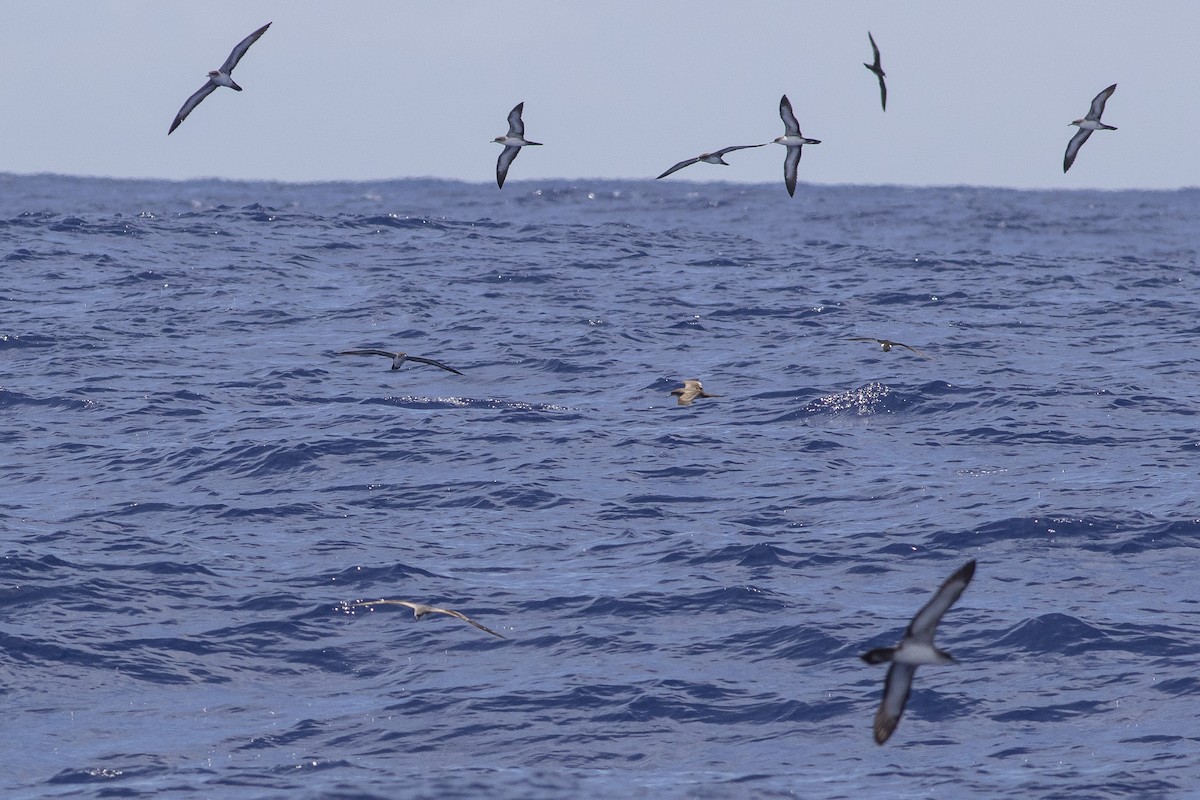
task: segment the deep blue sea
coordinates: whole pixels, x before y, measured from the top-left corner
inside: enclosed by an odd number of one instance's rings
[[[0,176],[0,692],[4,710],[0,797],[177,799],[612,798],[1177,798],[1200,794],[1200,358],[1200,193],[801,186],[792,200],[781,185],[585,181],[494,185],[427,180],[309,185]],[[979,570],[937,635],[960,664],[920,668],[900,727],[883,747],[870,734],[886,668],[862,663],[860,652],[895,642],[938,584],[970,558]],[[345,604],[380,597],[428,602],[460,611],[507,636],[503,641],[449,616]],[[442,361],[465,374],[377,357],[338,355],[352,347],[402,351]],[[669,391],[690,377],[718,396],[680,408]],[[852,340],[854,335],[894,339],[929,355]]]

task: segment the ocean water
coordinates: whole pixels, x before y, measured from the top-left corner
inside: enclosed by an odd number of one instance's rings
[[[181,183],[3,175],[0,193],[0,689],[5,715],[0,795],[6,798],[1037,798],[1182,797],[1200,792],[1200,615],[1195,576],[1200,557],[1198,381],[1200,192],[1027,192],[983,188],[799,187],[652,182],[461,183],[417,180],[367,184]],[[937,634],[959,665],[919,668],[905,718],[882,748],[870,736],[885,669],[858,660],[868,648],[892,643],[942,580],[970,558],[979,570]],[[462,611],[508,637],[500,640],[451,617],[345,604],[378,597],[423,601]],[[443,360],[464,375],[380,358],[337,354],[370,346]],[[668,392],[689,377],[716,396],[680,408]],[[853,335],[897,339],[928,355],[856,341]]]

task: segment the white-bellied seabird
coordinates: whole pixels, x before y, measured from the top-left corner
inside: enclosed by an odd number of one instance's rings
[[[431,359],[415,356],[402,352],[392,352],[374,349],[356,349],[358,350],[342,351],[338,353],[342,355],[376,355],[388,357],[393,359],[391,370],[398,370],[407,360],[431,365],[456,374],[462,375],[463,373],[440,362]]]
[[[731,152],[743,149],[765,146],[765,144],[754,144],[756,145],[736,146],[727,147],[711,153],[703,153],[697,157],[682,161],[676,164],[658,176],[655,180],[663,178],[683,168],[699,162],[703,162],[711,164],[729,165],[722,157]]]
[[[700,381],[696,379],[688,379],[683,381],[684,386],[676,388],[671,391],[671,395],[678,397],[677,404],[680,406],[690,406],[695,399],[700,398],[719,397],[719,395],[709,394],[704,390]]]
[[[1069,142],[1064,156],[1063,169],[1064,173],[1071,167],[1079,150],[1094,130],[1116,130],[1116,127],[1102,123],[1100,119],[1108,99],[1116,89],[1117,84],[1113,84],[1102,91],[1093,100],[1089,110],[1084,118],[1072,121],[1069,125],[1079,126],[1079,130]]]
[[[507,135],[496,137],[493,141],[505,146],[497,161],[496,176],[498,187],[502,188],[510,166],[517,156],[522,146],[539,146],[543,144],[528,140],[524,136],[524,125],[522,117],[523,109],[523,101],[514,107],[508,116],[509,129]]]
[[[466,622],[477,628],[502,639],[508,638],[457,611],[404,600],[395,600],[383,599],[375,601],[363,601],[350,604],[346,607],[372,607],[378,605],[398,605],[407,607],[413,610],[415,619],[419,620],[426,615],[432,613],[442,614],[457,618]]]
[[[803,137],[789,100],[785,93],[781,98],[779,110],[781,118],[785,125],[785,134],[773,140],[774,143],[784,145],[787,149],[785,160],[785,184],[790,196],[794,196],[797,179],[797,172],[803,145],[820,144],[820,140],[810,139]]]
[[[887,90],[885,82],[885,73],[881,66],[881,61],[880,52],[870,32],[868,32],[870,42],[873,52],[874,59],[873,64],[863,64],[866,68],[877,76],[880,85],[882,110],[886,111]]]
[[[936,628],[945,612],[955,603],[970,582],[975,572],[976,563],[973,559],[958,570],[944,582],[932,598],[911,620],[898,646],[872,649],[860,657],[868,664],[891,662],[885,681],[882,700],[874,720],[874,739],[879,746],[886,742],[897,726],[909,696],[913,677],[918,665],[940,665],[957,663],[950,654],[937,648],[934,643]]]
[[[199,103],[219,86],[224,86],[240,92],[242,88],[231,79],[231,73],[246,52],[266,31],[272,23],[268,23],[252,33],[235,46],[226,60],[219,69],[208,72],[208,80],[204,85],[186,100],[171,124],[168,135],[176,129]]]
[[[884,352],[888,352],[895,347],[901,347],[909,350],[923,358],[932,359],[932,357],[924,353],[916,348],[906,344],[886,339],[881,339],[873,337],[847,337],[847,340],[854,341],[858,341],[873,342],[879,344]]]

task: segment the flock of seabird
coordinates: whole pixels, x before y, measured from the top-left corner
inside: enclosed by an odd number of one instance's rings
[[[271,26],[269,22],[238,43],[219,69],[208,71],[206,83],[187,99],[175,117],[168,131],[169,136],[205,98],[219,87],[224,86],[240,92],[242,88],[232,79],[231,73],[248,50]],[[780,102],[779,110],[786,132],[772,141],[787,148],[784,166],[785,185],[790,196],[794,196],[798,168],[803,146],[819,144],[821,140],[804,138],[790,102],[785,93]],[[505,146],[497,160],[496,179],[498,187],[502,188],[511,165],[523,147],[543,145],[525,138],[523,116],[524,102],[516,104],[508,116],[508,133],[491,140]],[[1096,96],[1087,115],[1070,123],[1080,129],[1068,143],[1064,159],[1064,173],[1071,167],[1081,146],[1095,130],[1117,130],[1099,120],[1106,102],[1117,87],[1113,84]],[[767,143],[731,146],[679,162],[655,178],[660,179],[693,164],[701,162],[729,166],[722,156],[735,151],[763,146]],[[887,90],[880,52],[872,34],[868,32],[874,63],[862,63],[879,81],[882,110],[886,112]]]
[[[970,561],[947,579],[924,607],[912,618],[898,646],[873,649],[860,656],[868,664],[890,663],[880,705],[874,719],[874,740],[882,746],[897,727],[907,701],[917,666],[957,663],[949,654],[934,645],[935,630],[945,612],[957,601],[973,577],[977,563]],[[790,196],[794,196],[802,147],[821,143],[803,135],[787,94],[780,99],[779,112],[786,132],[769,143],[730,146],[676,163],[656,178],[661,179],[699,162],[729,166],[723,156],[736,151],[775,143],[786,147],[784,167],[785,185]],[[238,43],[220,68],[209,72],[207,82],[186,100],[170,125],[169,136],[206,97],[221,86],[243,91],[230,74],[248,50],[271,26],[269,22]],[[508,133],[492,140],[504,146],[496,165],[496,183],[502,189],[510,167],[522,147],[542,145],[525,137],[522,101],[508,114]],[[1117,130],[1100,121],[1107,101],[1117,87],[1113,83],[1094,98],[1087,114],[1069,124],[1080,128],[1067,145],[1063,166],[1064,173],[1072,166],[1079,150],[1094,130]],[[508,638],[458,611],[406,600],[383,599],[345,604],[345,608],[399,605],[411,609],[417,621],[431,613],[455,617],[497,638]],[[339,355],[376,355],[392,359],[391,370],[398,370],[407,361],[430,365],[462,376],[459,370],[429,358],[375,349],[342,350]],[[680,406],[690,406],[696,399],[720,396],[706,392],[698,379],[689,379],[670,392]],[[868,32],[874,62],[863,65],[878,78],[882,110],[886,111],[887,91],[880,53],[872,34]],[[896,348],[904,348],[923,358],[932,358],[913,346],[887,339],[855,336],[848,340],[876,343],[886,352]]]

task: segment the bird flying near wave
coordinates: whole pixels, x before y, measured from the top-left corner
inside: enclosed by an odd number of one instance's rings
[[[937,648],[934,643],[936,629],[946,611],[956,602],[972,579],[977,564],[973,559],[959,569],[944,582],[931,599],[911,620],[898,646],[872,649],[860,657],[868,664],[891,663],[885,681],[882,699],[874,720],[874,739],[879,746],[885,743],[897,727],[911,691],[912,680],[918,665],[940,665],[957,663],[950,654]]]
[[[388,357],[393,359],[391,370],[398,370],[407,361],[411,361],[431,365],[456,374],[462,375],[463,373],[449,366],[435,360],[411,355],[403,352],[393,352],[374,349],[358,349],[338,352],[341,355],[376,355]]]
[[[363,601],[347,604],[346,607],[373,607],[379,605],[399,605],[412,609],[417,620],[431,613],[447,615],[464,621],[479,629],[499,638],[508,639],[505,636],[487,627],[465,615],[457,611],[404,600],[381,599],[376,601]]]

